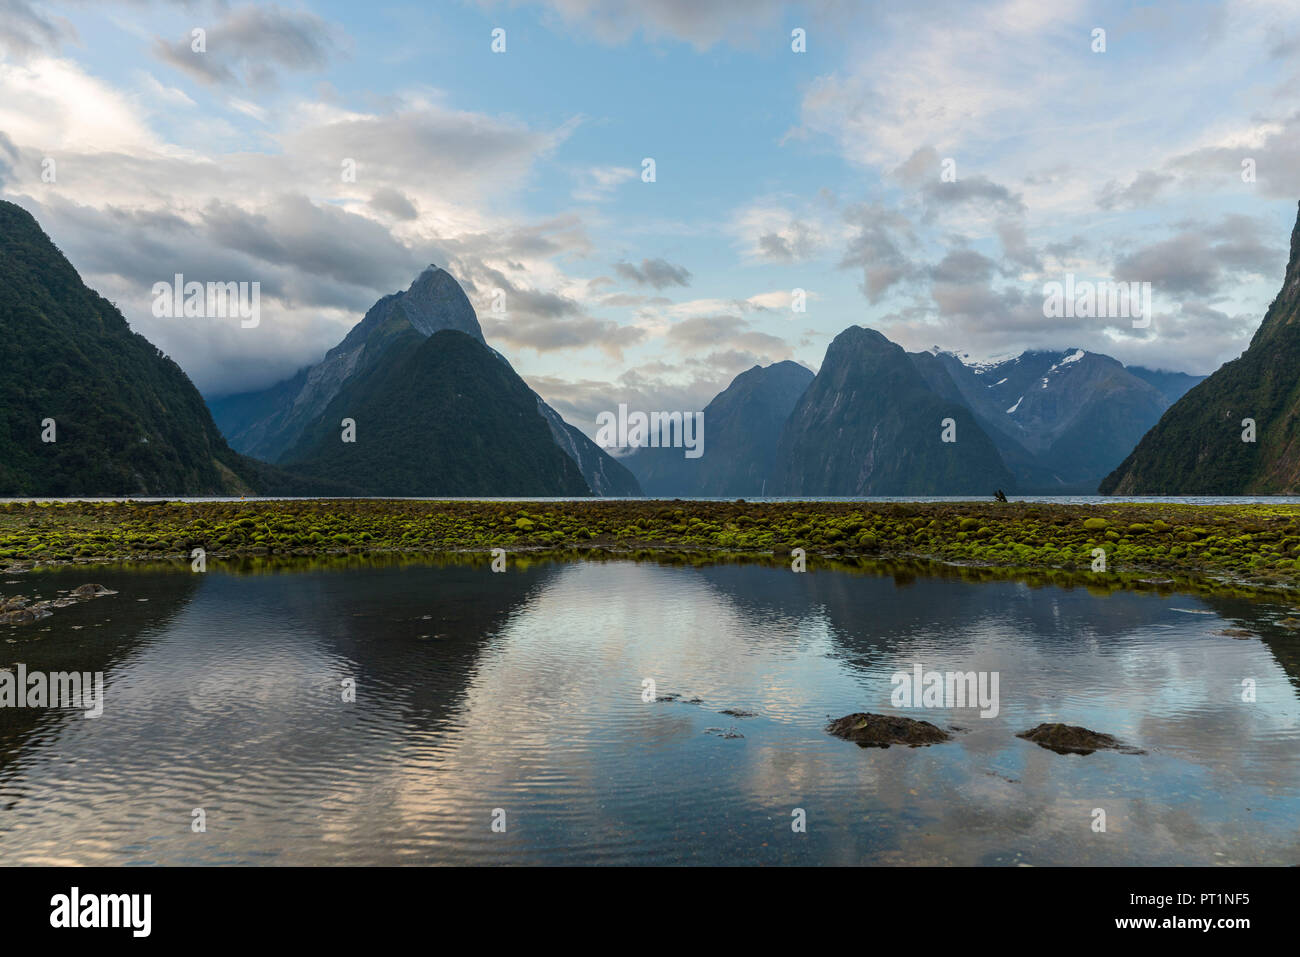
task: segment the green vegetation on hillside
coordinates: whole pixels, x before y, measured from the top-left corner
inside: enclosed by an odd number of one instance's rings
[[[249,491],[240,458],[226,446],[197,390],[178,366],[144,338],[132,332],[115,306],[88,288],[28,212],[13,203],[0,201],[0,340],[5,354],[0,362],[0,495],[228,494]],[[43,422],[54,419],[54,442],[42,441]]]
[[[574,496],[591,494],[577,465],[555,443],[534,394],[512,369],[475,338],[454,330],[442,330],[426,338],[411,326],[399,309],[370,335],[368,366],[351,378],[281,462],[287,470],[356,487],[369,495],[419,496],[534,495]],[[342,442],[340,424],[346,417],[356,422],[355,442]]]
[[[1235,495],[1292,492],[1300,488],[1300,218],[1291,237],[1291,254],[1283,285],[1242,357],[1227,363],[1187,393],[1168,410],[1131,453],[1100,485],[1101,494],[1136,495]],[[1249,439],[1247,419],[1253,423],[1253,440]]]

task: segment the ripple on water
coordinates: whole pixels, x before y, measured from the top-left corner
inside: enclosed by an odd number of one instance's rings
[[[383,567],[257,575],[106,572],[104,583],[121,594],[60,611],[40,640],[4,646],[30,668],[104,670],[108,689],[104,716],[87,721],[74,712],[0,712],[0,856],[12,863],[1142,863],[1300,863],[1294,821],[1300,809],[1300,660],[1278,623],[1286,610],[1238,599],[1115,594],[925,577],[900,585],[892,577],[740,566],[692,568],[612,562],[536,565],[499,575],[471,566]],[[971,708],[905,712],[960,731],[953,741],[924,748],[861,749],[825,734],[827,718],[864,710],[894,714],[892,674],[923,670],[998,672],[999,712],[984,718]],[[1083,725],[1147,749],[1147,755],[1058,755],[1014,736],[1046,720]],[[51,593],[84,573],[70,570],[42,574],[41,586]],[[1090,830],[1094,807],[1107,808],[1110,840]],[[790,830],[794,808],[808,816],[807,834]],[[666,700],[643,701],[647,679]],[[206,815],[206,832],[191,829],[196,808]],[[1254,681],[1255,701],[1243,701],[1243,679]],[[1224,628],[1248,629],[1249,638],[1224,637]]]

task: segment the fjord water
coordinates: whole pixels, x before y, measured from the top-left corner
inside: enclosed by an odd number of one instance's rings
[[[1281,623],[1291,608],[1244,599],[1067,588],[1001,581],[738,565],[695,566],[611,561],[531,564],[494,575],[485,562],[294,567],[260,571],[79,568],[7,576],[0,593],[45,596],[94,580],[120,592],[63,609],[33,625],[0,628],[0,666],[105,672],[104,715],[0,708],[0,863],[152,864],[501,863],[596,864],[1300,864],[1300,637]],[[857,711],[892,712],[890,675],[920,663],[926,670],[999,672],[1000,713],[986,719],[973,710],[910,709],[906,715],[962,729],[951,742],[923,748],[863,749],[825,734],[826,719]],[[1147,754],[1059,755],[1014,735],[1049,720],[1084,725],[1145,749]],[[643,678],[678,700],[643,702]],[[807,833],[791,831],[793,809],[806,812]],[[1242,701],[1242,679],[1254,679],[1257,701]],[[355,702],[343,701],[344,680],[355,679]],[[505,833],[493,832],[494,809],[504,810]],[[194,810],[203,809],[207,831],[193,831]],[[1095,809],[1105,810],[1106,832],[1094,832]]]

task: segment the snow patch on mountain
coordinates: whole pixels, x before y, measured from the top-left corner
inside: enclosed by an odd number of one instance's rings
[[[1084,350],[1075,350],[1074,352],[1060,360],[1058,363],[1052,365],[1048,370],[1049,374],[1056,371],[1062,367],[1080,360],[1085,356]]]

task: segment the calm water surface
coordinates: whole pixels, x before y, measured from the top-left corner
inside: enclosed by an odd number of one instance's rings
[[[89,721],[76,712],[0,709],[0,863],[150,864],[503,863],[617,864],[1300,864],[1300,636],[1279,623],[1295,609],[1260,602],[968,581],[738,565],[693,567],[613,562],[545,563],[492,575],[486,564],[365,566],[258,573],[67,569],[7,577],[0,593],[43,596],[93,580],[120,592],[61,610],[32,626],[0,626],[0,666],[106,672],[105,715]],[[926,748],[861,749],[824,733],[826,718],[862,710],[892,713],[890,675],[920,662],[927,670],[1000,672],[1000,714],[984,720],[973,710],[914,709],[903,714],[965,729],[952,742]],[[1013,735],[1045,720],[1081,724],[1145,748],[1148,754],[1057,755]],[[644,678],[662,693],[700,701],[642,702]],[[806,812],[807,834],[791,832],[793,809]],[[194,809],[205,810],[207,833],[191,830]],[[1242,702],[1242,680],[1254,680],[1257,701]],[[342,701],[344,680],[356,680],[356,703]],[[1106,811],[1106,833],[1091,830],[1097,807]],[[505,834],[492,831],[494,808],[505,811]],[[1250,630],[1248,639],[1221,635],[1223,628]]]

